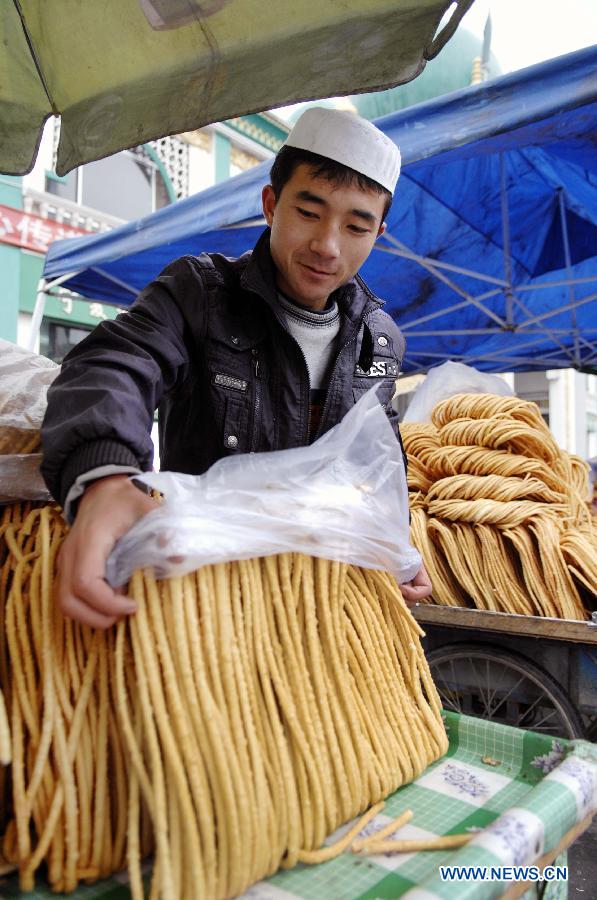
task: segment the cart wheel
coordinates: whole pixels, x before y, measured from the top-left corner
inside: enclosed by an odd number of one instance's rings
[[[585,737],[582,720],[567,694],[549,674],[520,654],[482,644],[467,643],[450,645],[430,651],[427,656],[433,678],[445,709],[479,717],[515,727],[566,738]]]

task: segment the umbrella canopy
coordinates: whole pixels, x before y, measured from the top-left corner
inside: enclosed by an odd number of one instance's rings
[[[437,37],[433,36],[451,0],[274,0],[86,0],[2,0],[0,14],[0,172],[16,175],[32,170],[44,122],[51,114],[62,117],[56,171],[60,176],[79,165],[166,135],[184,132],[224,119],[297,101],[365,91],[412,80],[451,35],[473,0],[458,0],[458,7]]]
[[[597,153],[594,137],[597,129],[597,48],[589,48],[378,120],[377,125],[401,147],[404,165],[385,232],[361,271],[373,291],[386,300],[386,308],[407,335],[406,372],[421,371],[449,357],[488,371],[543,369],[569,366],[593,371],[597,360]],[[97,236],[53,243],[43,272],[46,280],[62,277],[66,287],[105,302],[128,307],[139,290],[177,255],[207,250],[236,255],[251,248],[263,228],[259,195],[269,173],[265,164],[136,222]]]

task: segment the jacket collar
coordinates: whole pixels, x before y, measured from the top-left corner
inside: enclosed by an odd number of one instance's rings
[[[279,317],[279,305],[276,286],[276,272],[270,249],[270,229],[266,228],[258,240],[249,258],[240,280],[243,289],[256,293],[262,297],[275,314]],[[337,302],[341,313],[351,322],[360,322],[365,314],[371,309],[380,307],[383,302],[374,296],[358,273],[349,282],[336,290],[331,296]]]

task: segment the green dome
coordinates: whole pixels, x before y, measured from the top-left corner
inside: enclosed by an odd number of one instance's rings
[[[365,118],[373,119],[471,85],[474,58],[481,57],[483,41],[465,29],[458,29],[436,58],[427,63],[422,73],[411,82],[386,90],[355,95],[350,98],[359,114]],[[490,54],[488,69],[488,77],[493,78],[500,74],[500,68],[494,55]]]

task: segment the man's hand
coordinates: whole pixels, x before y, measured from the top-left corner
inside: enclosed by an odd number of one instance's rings
[[[119,617],[136,612],[136,605],[132,600],[114,591],[104,579],[106,561],[116,541],[132,527],[136,521],[156,508],[157,503],[134,486],[126,475],[115,475],[98,480],[88,487],[80,500],[76,519],[60,550],[58,561],[59,584],[57,594],[59,606],[65,615],[82,624],[104,629],[110,627]]]
[[[430,579],[423,563],[422,562],[420,569],[412,580],[400,585],[400,589],[407,604],[412,605],[431,595],[432,589],[432,585]]]

